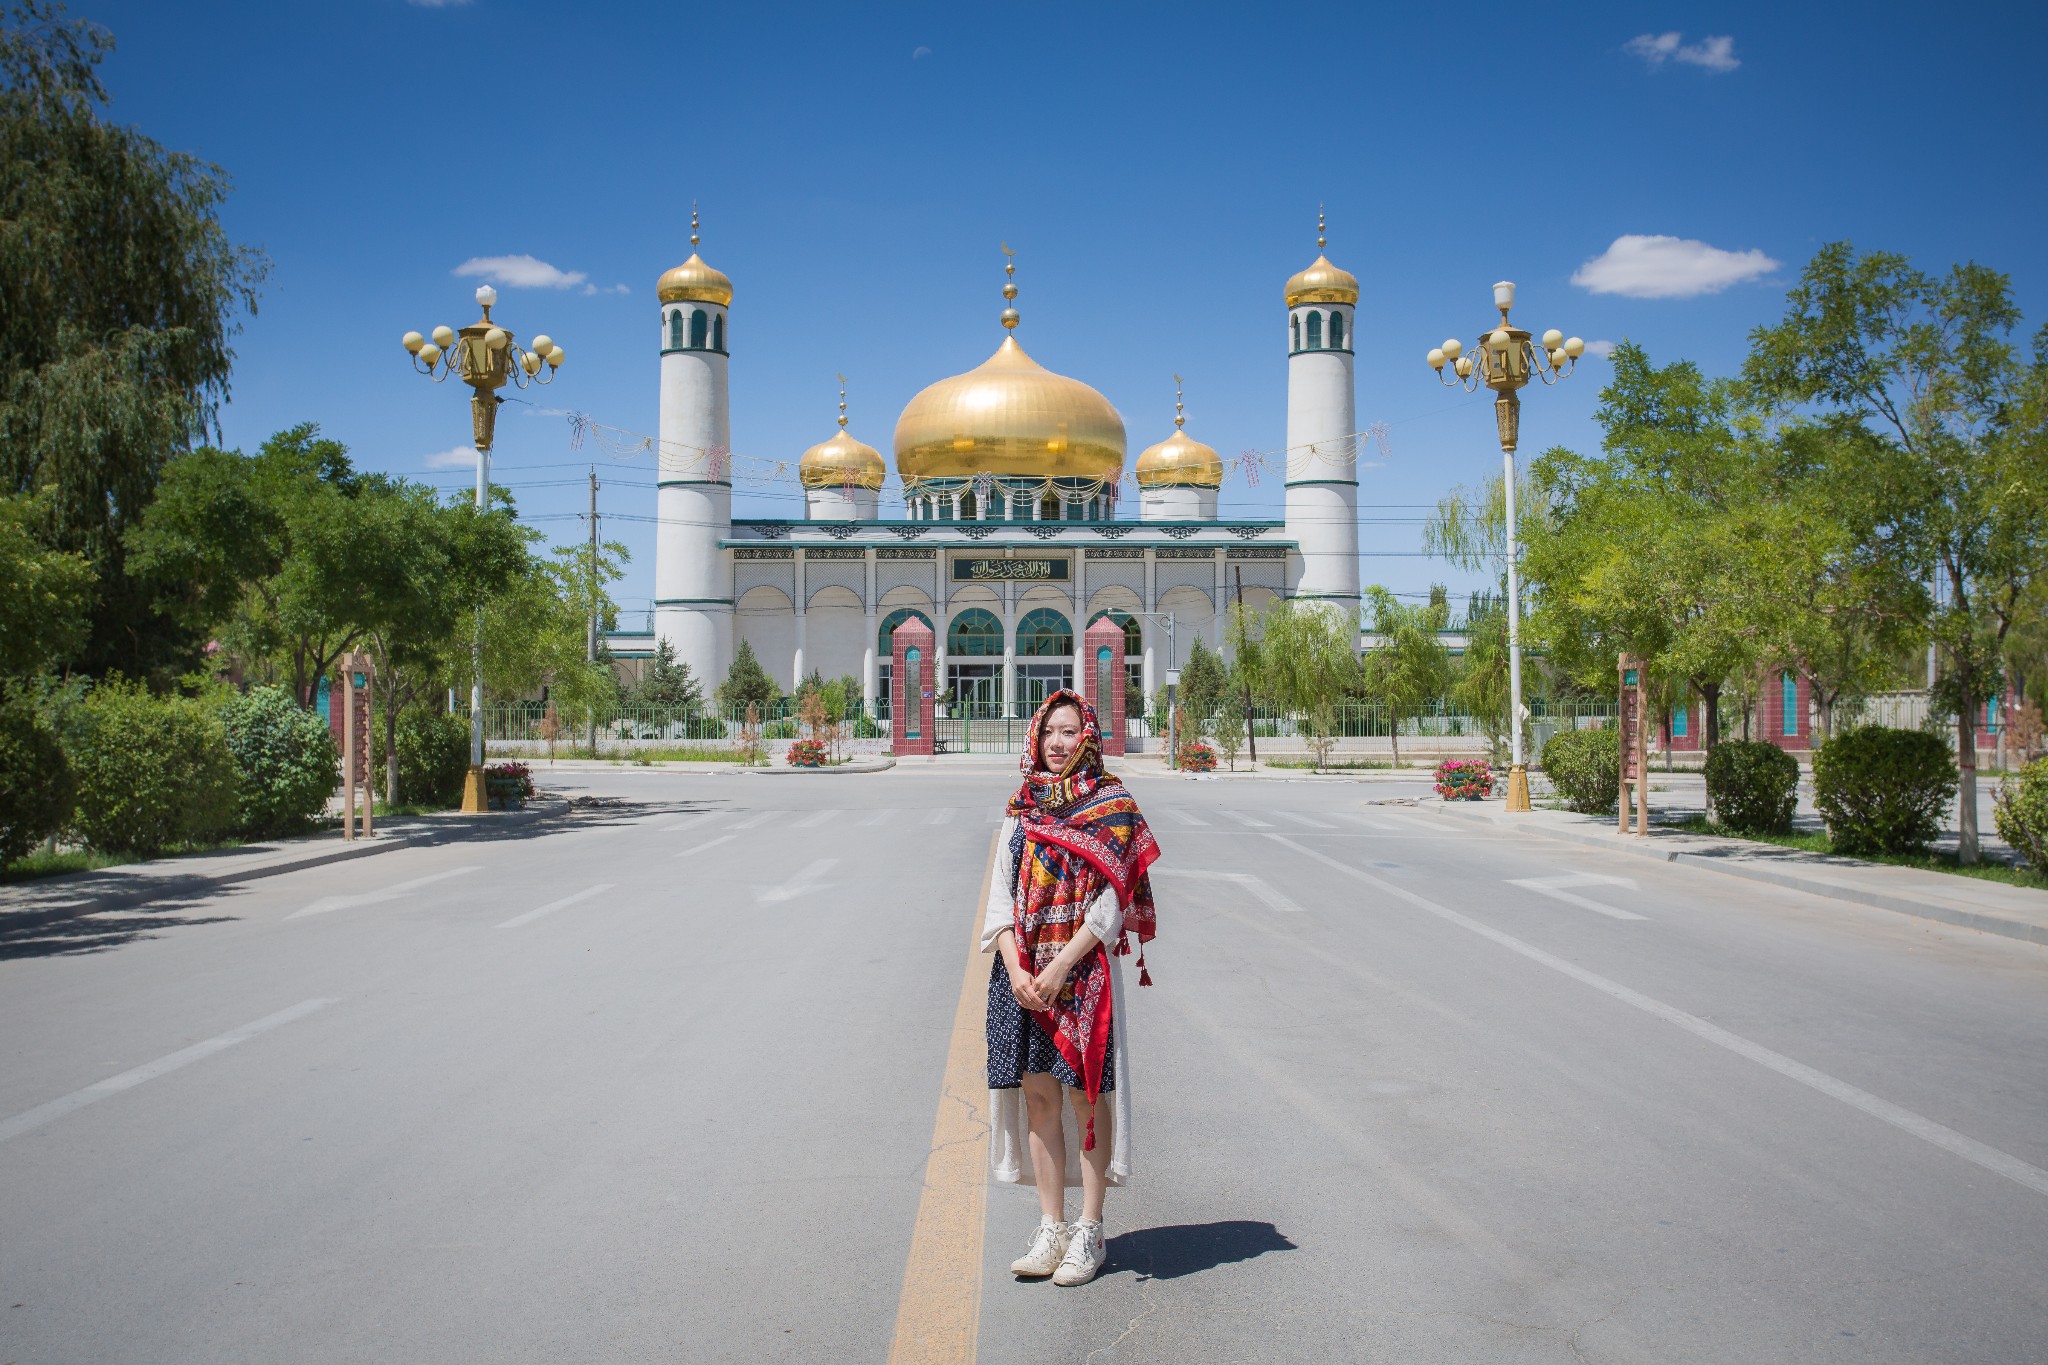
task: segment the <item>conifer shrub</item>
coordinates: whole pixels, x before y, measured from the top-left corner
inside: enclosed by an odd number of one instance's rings
[[[1619,797],[1619,733],[1612,726],[1595,729],[1565,729],[1553,735],[1545,745],[1539,762],[1542,770],[1571,810],[1587,814],[1607,814],[1615,811]]]
[[[2048,873],[2048,757],[2042,757],[2026,765],[2017,776],[2002,779],[1994,808],[1994,823],[2000,838],[2018,853],[2037,874]]]
[[[237,771],[221,721],[199,702],[179,697],[154,697],[138,684],[113,679],[97,686],[78,708],[66,740],[77,789],[72,827],[95,850],[151,855],[176,846],[214,839],[234,828],[238,813]]]
[[[1833,850],[1843,854],[1912,852],[1937,838],[1959,782],[1956,766],[1944,738],[1926,731],[1871,727],[1855,729],[1826,741],[1814,755],[1816,805],[1825,821]]]
[[[285,687],[263,686],[230,697],[215,708],[237,773],[237,829],[244,836],[263,837],[305,830],[324,809],[340,781],[339,757],[330,726],[317,714],[299,705]]]
[[[0,867],[16,861],[39,843],[64,829],[73,812],[74,784],[71,768],[56,733],[29,697],[13,696],[0,699]]]
[[[398,801],[408,805],[452,807],[460,802],[469,764],[470,742],[469,727],[461,718],[413,706],[400,713],[397,728],[398,768]]]
[[[1791,755],[1771,743],[1724,739],[1711,751],[1704,765],[1705,784],[1717,822],[1735,833],[1751,835],[1789,832],[1797,800],[1799,765]]]

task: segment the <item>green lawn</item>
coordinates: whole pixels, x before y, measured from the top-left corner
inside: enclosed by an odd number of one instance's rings
[[[1951,873],[2033,889],[2048,889],[2048,879],[2031,869],[2011,867],[1999,862],[1983,862],[1967,866],[1961,865],[1952,853],[1925,853],[1921,854],[1848,854],[1865,861]],[[1744,835],[1709,821],[1704,816],[1694,815],[1677,820],[1664,819],[1657,822],[1657,828],[1729,838],[1742,839],[1823,854],[1834,853],[1829,837],[1824,832],[1797,832],[1786,834]]]
[[[0,883],[14,883],[74,872],[95,870],[140,861],[140,855],[103,853],[82,849],[62,849],[54,852],[39,846],[20,859],[0,869]]]
[[[1329,771],[1374,769],[1379,770],[1393,769],[1395,765],[1391,761],[1369,760],[1336,760],[1318,766],[1309,758],[1285,758],[1281,759],[1261,760],[1262,765],[1271,768]],[[1405,763],[1401,765],[1403,769],[1415,766]]]

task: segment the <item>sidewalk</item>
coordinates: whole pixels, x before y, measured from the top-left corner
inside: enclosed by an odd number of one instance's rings
[[[1948,873],[1874,863],[1750,841],[1654,829],[1648,837],[1618,834],[1615,819],[1543,809],[1510,816],[1498,802],[1442,802],[1431,798],[1419,807],[1459,820],[1595,846],[1630,855],[1685,865],[2042,944],[2048,944],[2048,892]]]
[[[543,796],[521,811],[474,815],[455,812],[379,820],[374,837],[346,842],[338,829],[309,836],[157,859],[0,886],[0,937],[57,920],[143,905],[198,899],[228,885],[373,856],[407,847],[465,839],[491,839],[567,813],[569,802]]]

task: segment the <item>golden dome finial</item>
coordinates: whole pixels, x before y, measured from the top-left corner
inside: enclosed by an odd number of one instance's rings
[[[693,198],[691,224],[692,230],[690,239],[693,250],[699,245],[699,220],[698,203]]]
[[[1183,381],[1181,376],[1177,374],[1173,376],[1176,386],[1176,415],[1174,423],[1177,430],[1183,429],[1185,421],[1181,386]]]
[[[1006,300],[1014,301],[1018,292],[1014,280],[1014,251],[1004,242],[1000,247],[1006,257],[1005,271],[1006,279],[1002,292]],[[1014,306],[1005,308],[1000,316],[1001,325],[1007,330],[1015,328],[1021,318]]]
[[[838,405],[839,413],[837,422],[842,431],[846,428],[848,420],[846,414],[847,409],[845,384],[846,378],[843,373],[837,375],[840,385],[839,401]]]
[[[1326,245],[1326,221],[1323,205],[1319,204],[1318,217],[1318,239],[1317,243],[1319,251],[1323,250]]]

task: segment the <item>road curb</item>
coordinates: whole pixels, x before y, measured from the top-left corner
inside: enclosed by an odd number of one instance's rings
[[[1731,863],[1712,857],[1677,849],[1659,849],[1652,843],[1623,842],[1621,836],[1607,836],[1529,824],[1515,826],[1515,830],[1658,861],[1688,866],[1754,882],[1759,882],[2048,946],[2048,927],[1934,902],[1861,889],[1776,869]],[[1441,812],[1454,818],[1501,828],[1508,823],[1505,818],[1453,809],[1446,805]],[[1856,862],[1856,866],[1881,867],[1885,865]]]
[[[896,766],[894,757],[875,760],[862,760],[836,765],[820,767],[799,767],[791,766],[742,768],[743,773],[756,776],[785,775],[833,775],[871,773],[886,771]]]
[[[305,855],[223,873],[153,877],[132,888],[112,889],[74,903],[35,910],[0,911],[0,936],[50,923],[149,904],[163,898],[201,895],[242,883],[363,858],[436,842],[432,827],[414,827],[397,834],[375,836],[368,840],[310,850]],[[498,826],[536,824],[568,812],[568,803],[549,802],[541,809],[507,812],[499,817]],[[62,884],[57,878],[42,885]],[[66,874],[83,877],[93,873]]]

